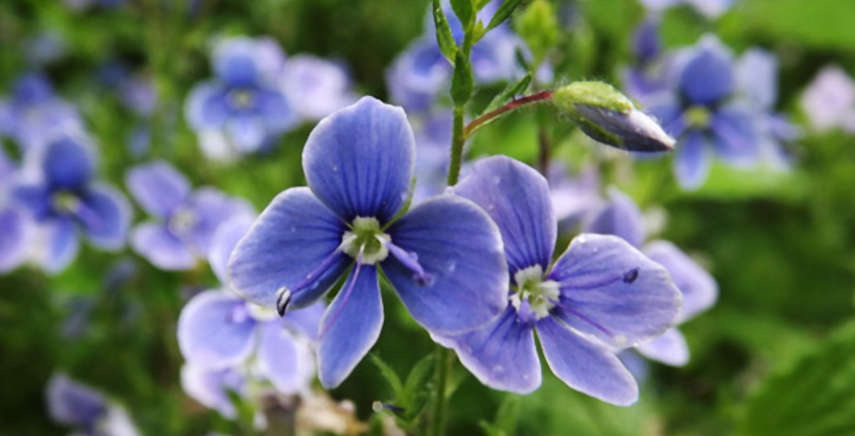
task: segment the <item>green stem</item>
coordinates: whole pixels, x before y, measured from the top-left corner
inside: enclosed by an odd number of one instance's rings
[[[516,99],[504,105],[482,115],[471,121],[465,128],[463,134],[464,140],[469,138],[474,132],[494,119],[506,113],[517,109],[525,105],[549,100],[552,96],[553,90],[548,90]]]
[[[433,418],[430,435],[435,436],[440,436],[444,435],[445,421],[445,400],[449,376],[449,362],[452,356],[451,351],[440,345],[437,345],[436,374],[435,404]]]
[[[454,186],[458,181],[462,161],[464,144],[466,139],[464,135],[464,120],[465,110],[463,106],[456,106],[454,110],[452,140],[451,157],[447,181],[448,186]]]

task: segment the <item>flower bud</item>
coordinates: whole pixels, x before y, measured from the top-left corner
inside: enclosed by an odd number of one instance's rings
[[[673,150],[675,142],[653,119],[636,108],[632,101],[610,85],[600,82],[577,82],[554,91],[552,98],[553,102],[573,119],[585,134],[599,142],[622,149],[635,152],[664,152]]]

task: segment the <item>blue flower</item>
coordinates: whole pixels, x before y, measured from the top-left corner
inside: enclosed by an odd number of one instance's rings
[[[75,107],[61,99],[55,96],[51,85],[47,78],[40,74],[30,73],[21,76],[14,84],[11,98],[5,101],[0,101],[0,135],[4,135],[14,139],[23,150],[33,149],[42,145],[59,131],[82,131],[82,123]]]
[[[188,363],[181,368],[181,384],[185,393],[206,407],[215,410],[225,417],[232,419],[238,416],[233,402],[229,395],[230,391],[241,397],[248,395],[248,385],[252,378],[248,372],[238,368],[213,369]]]
[[[14,269],[26,260],[29,230],[25,214],[9,200],[9,187],[15,185],[18,172],[17,166],[6,155],[2,148],[0,148],[0,274]]]
[[[232,198],[213,188],[202,188],[193,193],[187,179],[167,163],[158,161],[133,168],[126,174],[126,185],[136,201],[149,215],[157,220],[139,224],[134,228],[131,238],[131,247],[158,268],[166,270],[184,270],[193,268],[198,258],[207,257],[214,233],[221,224],[238,215],[252,213],[251,207],[245,201]]]
[[[345,274],[348,278],[325,313],[320,331],[319,377],[324,387],[335,387],[345,379],[378,339],[384,318],[378,275],[381,271],[416,321],[431,331],[448,334],[473,329],[493,319],[508,304],[503,290],[507,275],[499,232],[484,212],[468,200],[449,195],[432,198],[403,214],[412,181],[415,154],[413,134],[403,111],[366,96],[353,105],[322,120],[312,132],[303,151],[303,166],[309,187],[291,188],[281,193],[268,206],[232,254],[229,266],[232,286],[251,301],[280,311],[308,306],[323,297]]]
[[[124,196],[117,189],[95,180],[95,161],[93,149],[82,136],[61,135],[51,140],[32,157],[38,168],[37,180],[19,183],[13,190],[12,195],[36,223],[44,234],[45,246],[40,259],[43,268],[49,272],[56,272],[64,269],[76,256],[79,246],[79,233],[83,234],[95,246],[105,250],[114,251],[123,248],[132,213],[131,208]]]
[[[551,164],[547,175],[550,189],[550,198],[554,208],[554,213],[560,228],[569,227],[577,224],[591,211],[598,209],[602,203],[602,199],[600,195],[600,177],[598,171],[592,166],[585,167],[574,177],[569,176],[567,168],[562,164],[555,162]]]
[[[83,436],[138,436],[138,431],[125,410],[121,407],[111,403],[99,392],[89,387],[76,382],[63,373],[56,373],[51,377],[46,390],[46,401],[49,413],[53,421],[60,424],[71,426],[81,431],[75,434]]]
[[[651,9],[659,11],[667,7],[679,5],[691,5],[699,12],[708,18],[716,18],[728,10],[732,5],[735,0],[640,0],[642,4]]]
[[[835,128],[839,128],[848,132],[855,132],[855,82],[841,67],[834,65],[829,65],[820,70],[812,81],[805,89],[801,97],[801,107],[814,129],[820,132],[825,132]]]
[[[284,63],[284,55],[278,45],[271,39],[230,38],[219,41],[215,46],[212,61],[215,78],[194,87],[187,98],[184,114],[191,127],[201,133],[213,131],[223,133],[231,148],[237,153],[257,152],[268,141],[296,125],[297,116],[277,82]]]
[[[356,97],[353,91],[350,77],[346,68],[339,63],[308,55],[298,55],[289,58],[284,66],[281,79],[282,88],[300,117],[309,120],[318,120],[329,115],[335,111],[350,105],[356,101]]]
[[[449,110],[439,110],[420,113],[409,118],[413,127],[416,150],[415,171],[416,183],[413,194],[413,204],[418,204],[431,197],[442,193],[446,187],[448,165],[450,160],[449,151],[452,141],[451,134],[453,113]]]
[[[617,235],[640,250],[651,259],[666,268],[683,297],[683,304],[678,323],[682,323],[713,306],[716,302],[718,291],[717,283],[711,275],[673,244],[663,240],[657,240],[645,244],[647,237],[644,218],[638,207],[632,199],[619,191],[613,189],[610,202],[603,206],[586,225],[585,231],[593,233]],[[682,366],[689,361],[689,351],[684,338],[677,328],[672,328],[653,341],[638,346],[637,350],[647,357],[672,366]]]
[[[665,269],[616,236],[582,234],[574,239],[566,252],[553,262],[553,252],[557,237],[556,224],[546,179],[530,167],[504,156],[495,156],[475,163],[471,174],[454,188],[455,194],[470,199],[487,211],[501,231],[511,280],[505,283],[505,296],[511,303],[500,317],[478,330],[455,336],[433,335],[439,342],[456,350],[461,362],[483,383],[493,388],[520,393],[530,393],[541,384],[541,367],[535,346],[535,329],[548,365],[556,375],[570,387],[604,401],[619,405],[630,405],[638,399],[638,388],[632,376],[622,365],[615,354],[618,349],[630,347],[655,337],[670,328],[679,315],[680,295]]]

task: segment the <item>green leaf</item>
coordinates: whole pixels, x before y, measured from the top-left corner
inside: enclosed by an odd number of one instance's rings
[[[392,389],[395,399],[398,399],[404,396],[404,388],[401,380],[393,368],[380,358],[376,353],[372,353],[370,356],[372,362],[378,369],[383,377],[389,384]]]
[[[770,377],[748,401],[746,411],[740,423],[739,434],[745,436],[820,436],[833,435],[838,436],[855,435],[855,380],[855,322],[850,322],[817,345],[814,350],[781,372]]]
[[[474,23],[475,14],[472,7],[472,0],[451,0],[451,6],[461,23],[465,32],[469,31]]]
[[[473,77],[470,63],[461,49],[458,49],[455,58],[455,67],[452,79],[451,90],[451,96],[455,106],[462,106],[467,103],[472,93],[473,87]]]
[[[458,50],[450,27],[439,0],[433,0],[432,4],[433,16],[436,32],[436,36],[439,47],[444,56],[452,63],[454,62],[456,51]]]
[[[507,394],[504,399],[498,410],[493,424],[494,428],[498,429],[507,435],[515,435],[521,409],[521,397],[511,394]]]
[[[486,33],[487,32],[500,25],[507,19],[522,2],[522,0],[505,0],[499,8],[491,19],[486,29]]]
[[[476,11],[479,11],[492,1],[493,0],[474,0],[475,6]]]
[[[404,418],[410,421],[414,420],[424,408],[431,396],[434,384],[435,355],[432,353],[420,360],[413,368],[408,376],[404,386],[404,395],[402,403],[404,408],[406,409]]]
[[[485,113],[495,109],[503,105],[512,99],[517,95],[522,93],[526,90],[532,79],[531,72],[515,83],[511,83],[498,94],[497,94],[484,111]]]
[[[531,51],[533,59],[533,65],[538,66],[542,63],[549,51],[557,44],[559,35],[559,27],[554,9],[551,3],[546,0],[535,0],[526,7],[525,11],[518,16],[515,21],[515,29],[519,35],[525,42]]]

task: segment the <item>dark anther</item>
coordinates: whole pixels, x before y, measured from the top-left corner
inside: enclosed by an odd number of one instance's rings
[[[639,273],[639,268],[636,267],[624,273],[623,278],[623,282],[629,284],[630,284],[636,281],[638,277]]]
[[[280,316],[284,317],[288,306],[291,300],[291,294],[290,290],[286,287],[281,287],[277,293],[277,300],[276,304],[277,310]]]

